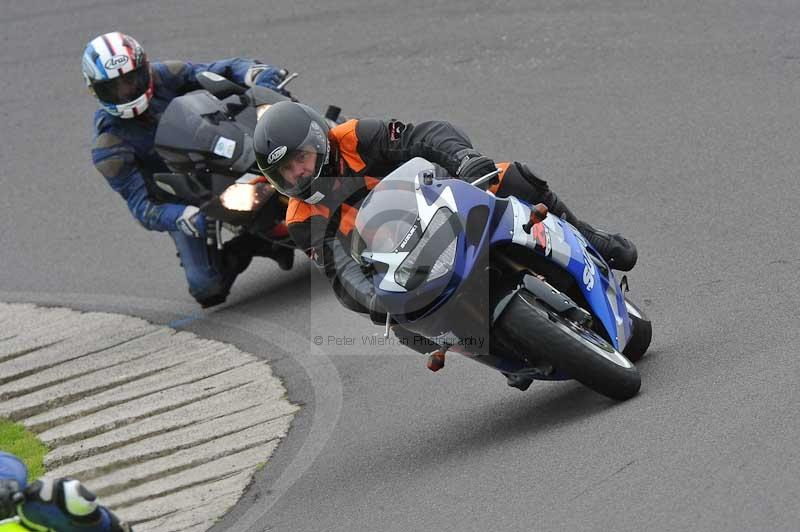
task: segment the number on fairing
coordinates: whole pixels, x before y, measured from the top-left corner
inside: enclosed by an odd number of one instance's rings
[[[595,266],[593,262],[584,250],[584,262],[583,281],[587,289],[591,291],[594,285],[595,281],[595,275],[596,271]]]

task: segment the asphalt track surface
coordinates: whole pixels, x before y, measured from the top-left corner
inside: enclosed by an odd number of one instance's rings
[[[288,531],[463,530],[797,530],[800,525],[800,416],[798,406],[800,304],[797,204],[800,193],[800,13],[796,1],[501,1],[489,6],[469,1],[284,2],[68,2],[5,0],[0,11],[0,122],[0,299],[124,312],[228,342],[269,360],[290,391],[289,399],[304,405],[284,443],[239,504],[215,529]],[[283,64],[303,74],[291,87],[297,96],[318,107],[334,102],[350,115],[449,120],[468,130],[477,147],[498,159],[529,160],[582,218],[623,232],[637,243],[641,260],[629,278],[632,292],[655,323],[651,353],[640,365],[644,385],[639,397],[618,405],[573,383],[536,383],[526,394],[506,387],[502,377],[472,362],[452,357],[442,373],[429,374],[422,359],[395,346],[365,346],[360,336],[380,333],[363,319],[342,310],[303,258],[287,274],[262,261],[239,279],[225,308],[199,313],[188,296],[169,238],[137,227],[122,202],[93,170],[88,156],[93,101],[84,90],[79,70],[82,47],[94,35],[114,29],[130,32],[143,43],[152,58],[208,60],[241,54]],[[355,346],[331,346],[326,335],[354,338]],[[310,339],[324,336],[318,349]]]

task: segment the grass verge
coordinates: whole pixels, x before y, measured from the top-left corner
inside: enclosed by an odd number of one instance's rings
[[[23,425],[0,418],[0,450],[11,453],[23,460],[29,471],[29,480],[35,479],[43,475],[45,471],[43,464],[44,457],[48,451],[46,447],[34,434],[27,430]]]

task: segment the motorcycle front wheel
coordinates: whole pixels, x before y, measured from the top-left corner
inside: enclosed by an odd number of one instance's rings
[[[634,365],[603,338],[596,333],[550,310],[537,301],[533,294],[523,289],[514,296],[494,325],[494,334],[501,336],[502,345],[511,346],[523,357],[549,361],[553,366],[594,391],[616,400],[626,400],[636,395],[641,387],[640,374]]]

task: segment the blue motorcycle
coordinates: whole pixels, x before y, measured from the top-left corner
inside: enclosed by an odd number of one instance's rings
[[[441,169],[424,159],[414,158],[387,176],[366,197],[355,220],[351,248],[354,258],[371,271],[376,293],[388,312],[392,320],[406,329],[437,344],[441,349],[434,356],[443,364],[445,351],[455,351],[492,367],[517,381],[574,379],[608,397],[623,401],[637,394],[642,380],[633,362],[643,356],[650,342],[651,326],[644,313],[625,297],[627,278],[619,283],[606,262],[571,224],[548,213],[545,205],[532,206],[514,197],[498,198],[477,186],[441,175]]]

